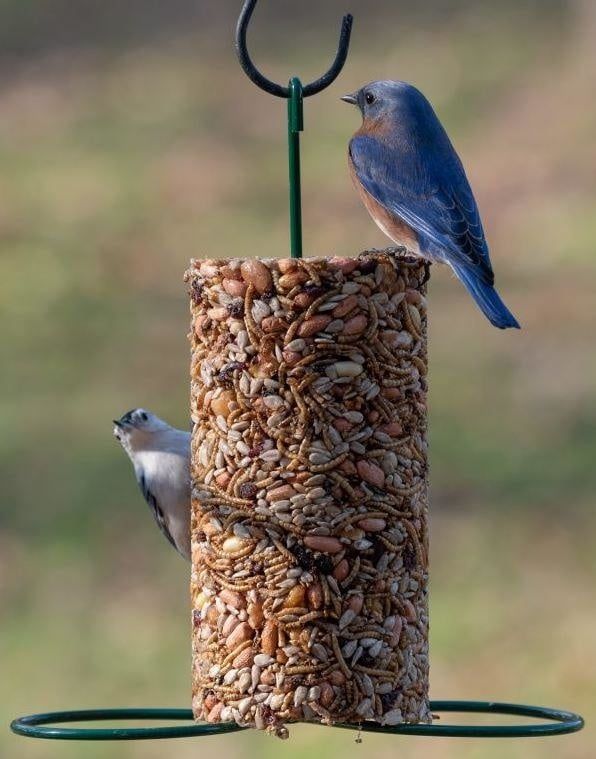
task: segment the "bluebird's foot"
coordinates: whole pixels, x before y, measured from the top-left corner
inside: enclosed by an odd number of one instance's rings
[[[425,271],[424,278],[421,283],[421,285],[424,285],[429,281],[430,277],[430,268],[432,264],[433,263],[429,261],[425,261],[424,264],[424,269]]]

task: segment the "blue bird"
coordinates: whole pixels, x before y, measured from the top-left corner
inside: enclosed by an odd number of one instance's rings
[[[341,99],[359,107],[364,121],[349,143],[349,165],[352,178],[369,213],[385,234],[397,244],[430,261],[447,263],[467,289],[490,322],[498,328],[519,328],[518,322],[505,305],[494,288],[494,276],[479,212],[462,164],[443,127],[426,97],[412,85],[399,81],[376,81],[345,97]]]

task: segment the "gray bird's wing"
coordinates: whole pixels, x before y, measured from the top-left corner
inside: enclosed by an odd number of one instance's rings
[[[163,512],[158,503],[157,500],[151,491],[143,473],[136,472],[137,477],[137,481],[145,499],[151,509],[156,522],[161,531],[173,547],[179,550],[167,526]]]

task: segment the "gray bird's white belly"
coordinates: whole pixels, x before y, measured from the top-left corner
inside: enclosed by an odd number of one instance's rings
[[[190,559],[190,480],[189,461],[186,455],[181,455],[171,452],[156,452],[148,451],[141,454],[142,464],[148,487],[153,494],[163,514],[165,524],[178,549],[186,558]]]

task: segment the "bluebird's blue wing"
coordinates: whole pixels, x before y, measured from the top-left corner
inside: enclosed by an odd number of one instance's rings
[[[365,190],[388,211],[401,219],[417,233],[422,252],[441,259],[448,263],[473,268],[477,276],[490,286],[494,280],[487,246],[477,206],[462,165],[446,135],[439,148],[424,154],[419,151],[396,150],[372,136],[358,135],[351,140],[349,152],[358,178]]]

